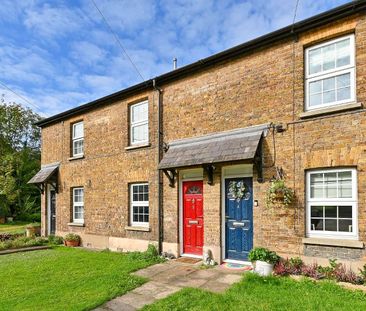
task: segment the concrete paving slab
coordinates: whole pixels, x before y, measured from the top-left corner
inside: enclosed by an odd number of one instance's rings
[[[153,277],[153,276],[165,271],[172,269],[174,269],[174,267],[175,266],[163,263],[161,264],[157,264],[141,270],[134,272],[133,275],[149,278]]]
[[[199,288],[206,290],[217,293],[222,293],[231,286],[228,284],[215,281],[209,281]]]
[[[220,273],[217,271],[212,269],[208,269],[206,270],[198,270],[195,272],[189,275],[190,278],[197,279],[205,279],[207,280],[216,278],[220,276]]]
[[[133,292],[129,292],[129,293],[115,299],[114,300],[116,305],[120,304],[122,306],[127,305],[136,309],[140,309],[141,308],[145,305],[153,303],[156,299],[150,296],[145,295],[141,295]],[[107,303],[107,307],[109,307],[110,309],[110,307]],[[120,308],[119,310],[125,310],[121,308]]]
[[[173,285],[169,285],[153,281],[149,281],[151,282],[146,283],[140,287],[136,288],[131,292],[137,294],[144,296],[148,296],[152,297],[156,299],[160,299],[176,292],[180,290],[182,288]]]
[[[231,285],[232,284],[240,281],[242,277],[242,275],[236,274],[226,274],[216,279],[217,282],[219,282]]]

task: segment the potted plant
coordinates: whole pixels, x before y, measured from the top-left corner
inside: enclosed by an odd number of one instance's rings
[[[71,247],[76,247],[80,245],[80,243],[81,239],[79,235],[72,233],[68,233],[64,238],[64,242],[66,246]]]
[[[274,252],[264,248],[263,248],[258,247],[253,249],[249,252],[248,259],[253,263],[254,263],[256,273],[263,276],[268,276],[272,274],[275,263],[279,261],[280,257]]]
[[[287,187],[284,179],[282,178],[278,178],[272,180],[266,194],[266,203],[267,207],[269,207],[275,204],[282,204],[286,206],[290,205],[293,201],[294,197],[294,193],[293,190]]]
[[[26,236],[29,237],[34,237],[36,235],[40,235],[41,230],[41,226],[40,223],[32,223],[25,226],[26,232]]]

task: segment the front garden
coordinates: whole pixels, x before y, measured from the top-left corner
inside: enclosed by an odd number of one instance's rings
[[[89,310],[144,283],[144,279],[132,275],[129,273],[161,261],[152,250],[144,253],[134,253],[124,254],[105,251],[90,251],[78,248],[55,247],[49,250],[4,255],[0,257],[0,269],[2,277],[0,284],[0,310]]]

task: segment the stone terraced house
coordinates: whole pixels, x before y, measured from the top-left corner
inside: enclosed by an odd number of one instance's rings
[[[155,243],[160,250],[179,256],[200,257],[210,249],[215,261],[246,262],[249,250],[255,246],[267,247],[285,256],[300,256],[320,263],[327,258],[338,258],[359,266],[365,260],[366,222],[366,111],[363,107],[366,100],[366,1],[354,1],[144,82],[38,122],[42,130],[42,169],[31,181],[42,189],[42,235],[74,233],[79,234],[85,247],[124,251],[145,250],[149,243]],[[293,202],[287,206],[279,202],[267,207],[266,195],[273,177],[285,176],[285,183],[295,194]]]

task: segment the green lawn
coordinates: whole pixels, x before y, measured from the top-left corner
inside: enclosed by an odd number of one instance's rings
[[[26,222],[16,222],[12,223],[0,224],[0,233],[20,233],[25,232],[25,225],[29,223]]]
[[[333,311],[338,310],[366,310],[366,294],[342,289],[340,286],[328,281],[316,283],[310,280],[295,281],[289,278],[278,278],[274,277],[262,278],[254,274],[248,273],[241,282],[234,285],[227,291],[223,294],[216,294],[196,289],[187,288],[152,305],[145,307],[142,311],[158,311],[191,310],[201,311],[204,310],[216,311],[220,310],[243,310],[247,311],[256,310],[279,310],[283,311],[288,310],[301,310],[312,311],[329,310]]]
[[[89,310],[144,283],[144,279],[130,275],[131,272],[145,267],[156,262],[154,258],[139,254],[124,254],[105,251],[101,252],[61,247],[57,247],[50,250],[21,253],[0,256],[0,272],[1,276],[0,287],[0,310],[43,310]]]

